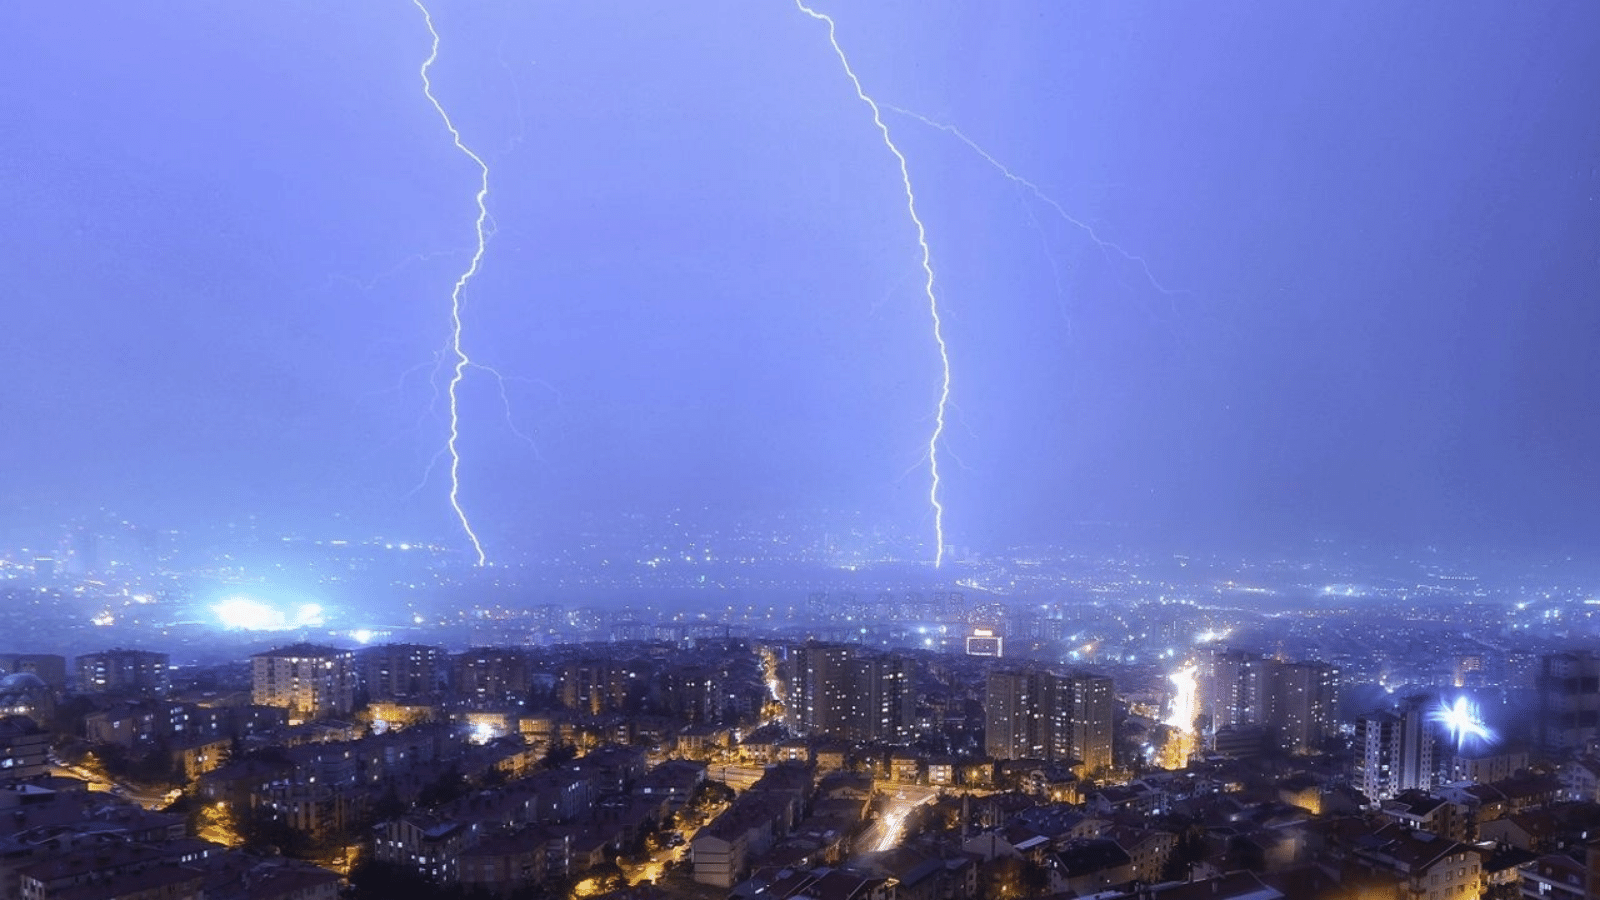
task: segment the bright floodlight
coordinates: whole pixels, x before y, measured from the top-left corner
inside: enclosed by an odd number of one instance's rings
[[[276,631],[324,625],[324,615],[320,605],[312,603],[301,604],[294,608],[292,615],[283,609],[248,597],[236,596],[227,599],[211,608],[225,628],[258,631]]]
[[[1482,719],[1478,707],[1465,696],[1459,696],[1451,704],[1442,700],[1430,716],[1430,720],[1440,725],[1448,732],[1458,751],[1464,749],[1469,741],[1487,746],[1496,742],[1496,736]]]
[[[212,608],[225,627],[232,629],[259,630],[277,630],[285,626],[281,612],[257,601],[242,597],[234,597],[224,601]]]

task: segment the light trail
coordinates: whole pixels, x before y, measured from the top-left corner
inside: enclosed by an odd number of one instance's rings
[[[867,94],[837,39],[835,22],[831,17],[808,7],[803,0],[795,0],[796,7],[807,15],[826,24],[830,43],[855,90],[857,97],[868,106],[885,145],[897,160],[906,197],[908,213],[915,226],[921,254],[921,267],[925,275],[924,292],[927,298],[942,372],[940,390],[935,412],[935,426],[927,442],[930,477],[929,502],[933,511],[936,546],[933,563],[936,568],[942,564],[945,546],[943,519],[944,510],[940,496],[939,445],[946,427],[946,414],[951,388],[951,370],[947,344],[943,335],[941,314],[935,291],[935,279],[925,227],[916,210],[916,201],[906,158],[894,142],[883,118],[879,104]]]
[[[1192,661],[1185,663],[1184,667],[1168,676],[1168,680],[1173,684],[1174,690],[1168,714],[1161,722],[1176,732],[1159,751],[1157,762],[1161,767],[1169,770],[1183,768],[1196,749],[1198,736],[1195,731],[1195,721],[1198,710],[1198,668]]]
[[[460,134],[449,115],[433,93],[429,70],[437,58],[440,38],[429,12],[421,0],[412,0],[421,13],[432,39],[430,53],[419,69],[424,94],[444,123],[456,147],[479,168],[480,182],[475,198],[478,211],[475,223],[476,246],[469,265],[457,278],[451,293],[451,313],[452,329],[450,347],[456,359],[447,388],[449,412],[449,434],[446,450],[450,458],[450,482],[449,501],[477,556],[477,566],[485,565],[487,558],[480,540],[473,528],[459,498],[460,488],[459,415],[458,390],[471,360],[463,349],[461,308],[463,291],[478,271],[485,252],[487,239],[485,229],[488,218],[486,199],[489,188],[489,169],[484,160],[464,144]]]
[[[1103,239],[1092,225],[1068,213],[1064,206],[1046,193],[1034,182],[1017,174],[955,126],[935,120],[914,111],[889,104],[882,104],[883,108],[915,120],[937,130],[950,134],[964,144],[1007,179],[1031,193],[1035,198],[1049,206],[1066,222],[1079,229],[1104,253],[1114,252],[1125,260],[1139,266],[1147,280],[1160,293],[1170,295],[1178,293],[1163,286],[1155,277],[1147,261],[1113,242]]]
[[[910,808],[897,808],[885,813],[880,821],[881,835],[876,845],[870,849],[876,852],[882,852],[895,849],[899,844],[904,834],[906,821]]]
[[[1197,713],[1198,667],[1192,663],[1187,663],[1183,668],[1167,677],[1173,683],[1175,690],[1168,716],[1163,720],[1163,724],[1177,728],[1185,732],[1192,732]]]

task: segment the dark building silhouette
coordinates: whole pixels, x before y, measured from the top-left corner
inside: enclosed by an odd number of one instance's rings
[[[456,656],[454,663],[453,682],[457,694],[470,703],[492,705],[508,703],[525,703],[530,694],[532,686],[532,669],[527,654],[521,648],[505,647],[481,647],[468,650]]]
[[[449,656],[444,649],[428,645],[393,643],[361,649],[357,655],[362,684],[374,700],[401,700],[421,697],[436,693],[447,685]]]
[[[1537,741],[1541,750],[1552,755],[1584,748],[1587,743],[1600,737],[1600,658],[1591,651],[1548,654],[1542,657],[1536,684],[1538,699]]]
[[[803,732],[861,741],[902,741],[910,737],[914,718],[914,690],[909,660],[899,654],[868,652],[854,646],[811,643],[797,648],[792,655],[793,672],[790,686],[789,723]]]
[[[1112,683],[1109,677],[1084,674],[1057,674],[1039,668],[998,670],[988,675],[985,704],[985,746],[987,754],[998,759],[1037,759],[1055,761],[1079,760],[1089,772],[1109,768],[1112,761]]]
[[[79,690],[88,693],[118,693],[163,696],[170,691],[170,655],[163,652],[121,649],[113,649],[79,656],[75,660]]]
[[[56,692],[65,691],[67,683],[67,670],[65,657],[53,654],[14,653],[0,655],[0,675],[26,673],[35,675]]]

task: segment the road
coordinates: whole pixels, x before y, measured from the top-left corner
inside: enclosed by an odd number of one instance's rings
[[[182,793],[177,791],[151,791],[114,781],[80,766],[67,765],[51,757],[49,764],[49,771],[51,775],[78,779],[87,782],[89,791],[110,793],[135,803],[146,809],[157,810],[169,805]]]

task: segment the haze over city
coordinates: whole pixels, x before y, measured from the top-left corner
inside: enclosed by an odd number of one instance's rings
[[[1361,3],[1238,10],[1109,4],[390,2],[24,6],[14,10],[0,102],[0,283],[5,289],[0,508],[0,812],[0,894],[42,900],[448,897],[997,900],[1034,896],[1295,898],[1600,895],[1600,569],[1593,558],[1600,498],[1600,167],[1600,7],[1572,2]]]

